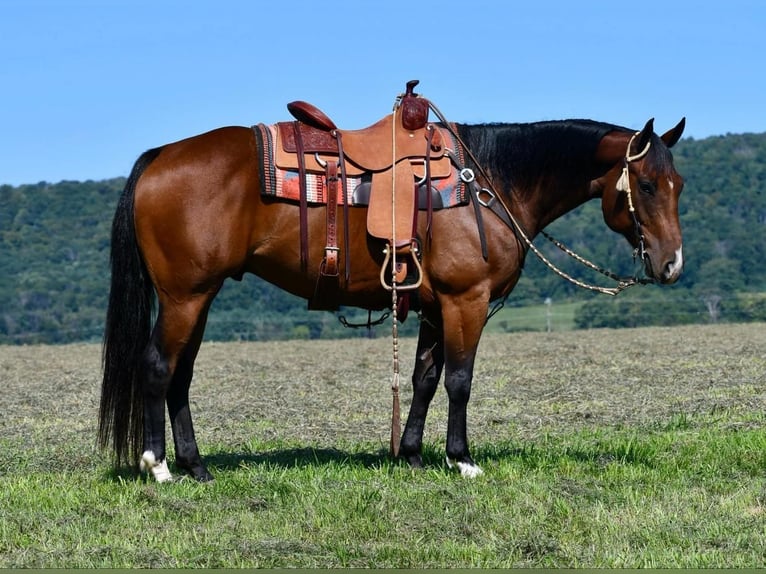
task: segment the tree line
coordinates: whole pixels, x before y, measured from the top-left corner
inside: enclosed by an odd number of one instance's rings
[[[614,299],[584,292],[550,272],[532,256],[527,259],[523,276],[507,304],[520,307],[542,303],[547,297],[557,301],[583,301],[574,318],[578,328],[730,321],[766,320],[766,134],[730,134],[698,140],[686,138],[674,146],[675,165],[686,181],[679,208],[684,237],[685,274],[674,287],[638,287]],[[0,344],[56,343],[101,340],[109,287],[109,248],[111,221],[124,181],[123,177],[100,181],[41,183],[18,186],[0,185]],[[238,282],[228,281],[212,306],[206,337],[217,340],[241,339],[246,340],[363,336],[374,336],[374,330],[344,328],[336,318],[341,314],[351,322],[365,323],[367,313],[346,308],[337,313],[307,312],[305,302],[251,275]],[[553,223],[547,230],[582,255],[623,275],[633,274],[634,266],[630,245],[605,227],[598,202],[591,202]],[[595,280],[588,271],[571,262],[568,256],[538,241],[551,260],[578,279]],[[417,320],[412,317],[402,327],[404,335],[415,333]]]

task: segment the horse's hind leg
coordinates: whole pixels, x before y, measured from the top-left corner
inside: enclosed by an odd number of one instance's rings
[[[444,362],[443,347],[443,340],[441,327],[436,327],[424,319],[420,325],[415,366],[412,379],[413,387],[413,397],[407,421],[401,443],[401,454],[411,466],[417,468],[422,467],[422,442],[425,422],[430,404],[437,389]]]
[[[144,445],[140,465],[141,471],[150,472],[160,482],[173,480],[166,461],[165,418],[165,408],[166,400],[171,418],[179,466],[190,471],[197,479],[206,480],[212,478],[201,462],[195,439],[188,404],[188,392],[192,376],[193,364],[201,341],[208,310],[212,297],[200,296],[183,303],[167,300],[160,302],[160,309],[150,343],[144,355],[145,383],[143,388],[144,406]]]
[[[193,375],[194,364],[203,336],[207,313],[207,308],[201,316],[194,333],[179,361],[167,395],[167,404],[172,428],[176,457],[175,461],[176,466],[188,472],[197,480],[202,482],[214,479],[203,463],[197,446],[189,404],[189,391]]]

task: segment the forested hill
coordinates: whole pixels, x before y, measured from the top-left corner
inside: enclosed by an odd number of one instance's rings
[[[732,134],[700,140],[684,139],[673,149],[677,168],[687,181],[680,203],[686,265],[681,283],[669,288],[646,287],[637,294],[621,295],[618,303],[603,304],[603,295],[597,306],[588,302],[594,297],[559,278],[530,256],[520,283],[508,305],[538,304],[545,299],[586,301],[576,321],[579,326],[634,324],[624,322],[627,316],[663,317],[665,322],[684,322],[708,319],[702,309],[721,319],[737,320],[748,305],[758,318],[766,287],[766,134]],[[18,186],[0,185],[0,343],[50,343],[101,339],[109,282],[109,240],[111,221],[124,179],[100,181],[46,183]],[[271,338],[352,336],[364,334],[343,329],[331,313],[307,312],[305,303],[251,276],[240,283],[228,282],[214,304],[208,326],[207,338],[267,339]],[[633,271],[631,252],[626,242],[607,229],[602,220],[598,203],[594,201],[550,226],[548,230],[584,256],[626,275]],[[577,277],[596,279],[569,264],[564,255],[543,245],[550,257]],[[689,315],[657,312],[669,305],[678,309],[681,302],[692,306]],[[416,322],[413,318],[404,325],[411,332]],[[655,312],[641,314],[649,307]]]

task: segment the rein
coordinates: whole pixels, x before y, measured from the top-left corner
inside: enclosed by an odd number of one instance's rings
[[[654,283],[652,278],[639,278],[637,274],[631,277],[619,276],[577,254],[543,230],[541,234],[558,248],[581,264],[613,280],[618,284],[614,287],[607,287],[586,283],[573,277],[553,264],[534,244],[494,187],[487,173],[459,136],[456,129],[448,122],[434,104],[430,102],[430,107],[463,148],[487,183],[487,187],[480,187],[471,169],[463,166],[454,151],[449,150],[450,157],[460,171],[461,180],[468,185],[474,199],[483,206],[488,208],[510,227],[518,239],[542,261],[551,271],[580,288],[614,296],[634,285]],[[622,173],[615,188],[626,193],[629,211],[633,221],[639,243],[639,247],[634,252],[634,261],[638,254],[643,262],[646,258],[645,239],[633,205],[629,174],[629,164],[644,157],[650,149],[651,141],[638,154],[630,155],[630,150],[635,138],[641,132],[636,132],[629,141],[623,161]],[[483,244],[483,251],[486,260],[486,252]],[[498,310],[494,309],[488,318]],[[501,308],[504,301],[499,304]]]

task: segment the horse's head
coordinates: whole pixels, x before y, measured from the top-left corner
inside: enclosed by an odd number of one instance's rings
[[[659,282],[667,284],[675,282],[680,276],[683,268],[682,238],[678,210],[678,199],[683,187],[683,179],[674,168],[672,156],[669,150],[680,138],[685,125],[685,118],[678,125],[660,137],[653,132],[653,120],[649,120],[643,129],[636,133],[613,131],[604,137],[599,146],[597,156],[600,161],[613,166],[604,176],[593,182],[602,198],[602,209],[605,221],[610,228],[626,237],[642,258],[647,276]]]

